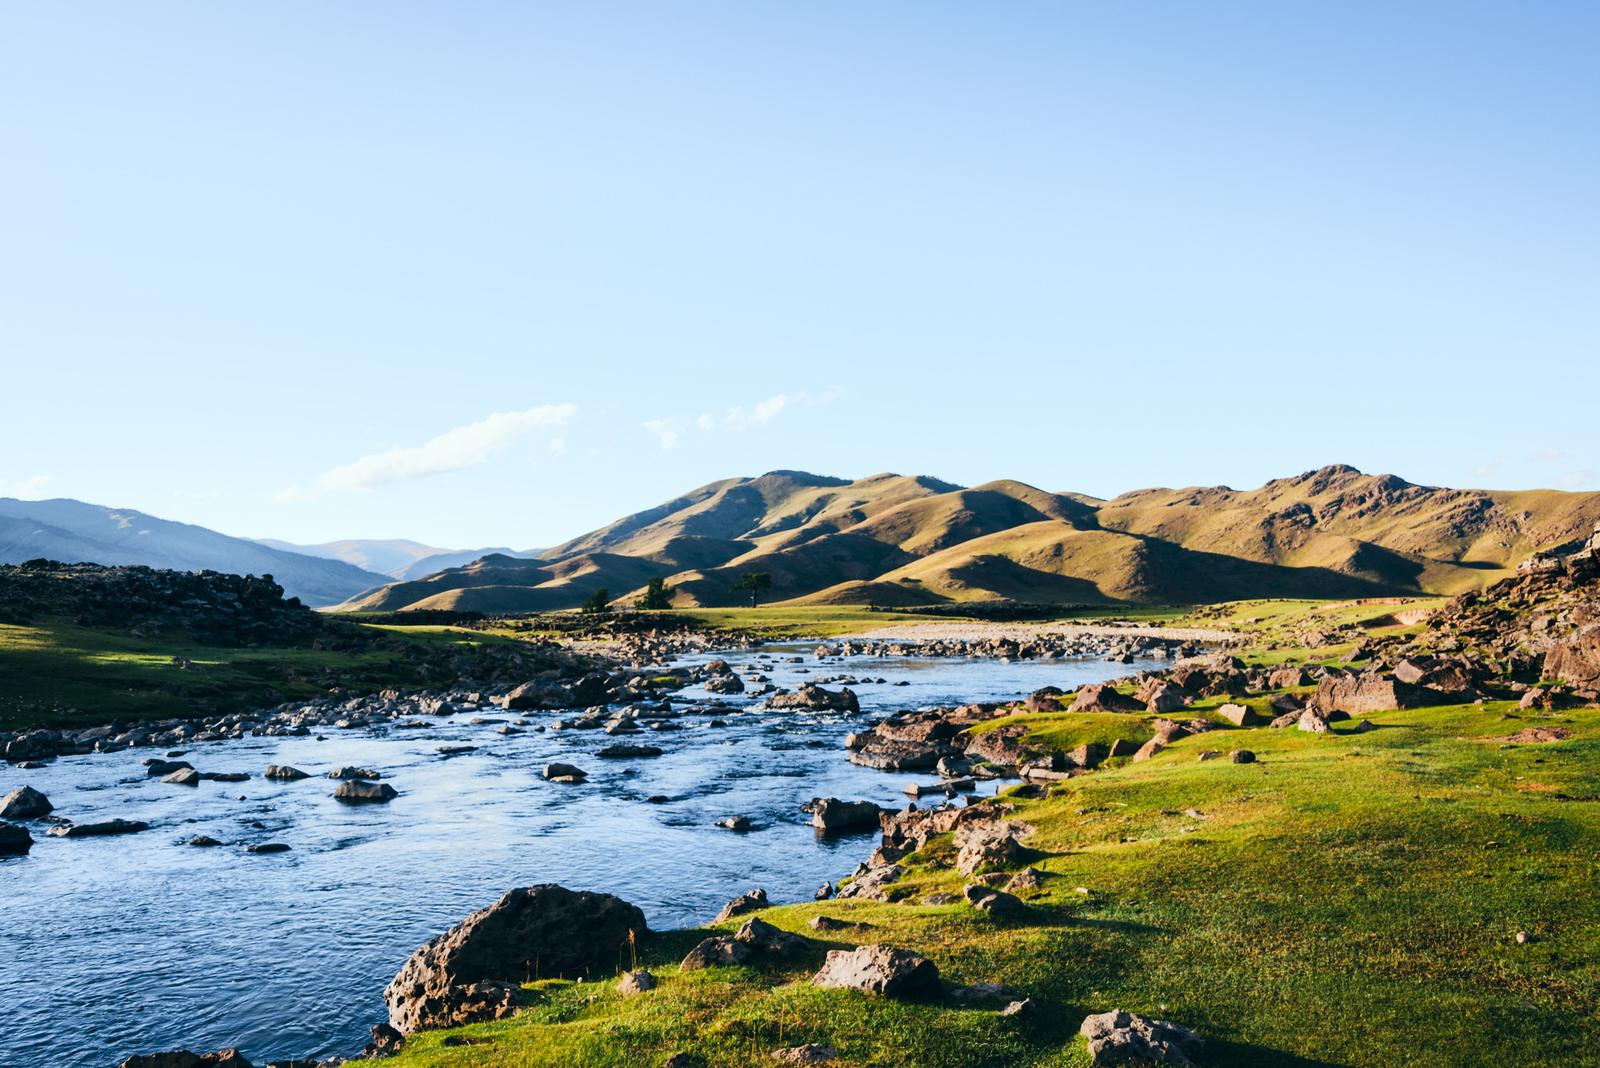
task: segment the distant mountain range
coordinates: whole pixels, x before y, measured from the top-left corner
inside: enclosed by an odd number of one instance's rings
[[[466,550],[440,548],[405,539],[350,539],[310,545],[295,544],[274,539],[261,538],[258,543],[277,549],[321,558],[341,560],[369,572],[401,580],[419,578],[496,554],[516,558],[530,558],[540,555],[541,550],[516,551],[506,547],[488,547]]]
[[[337,560],[288,551],[246,539],[228,536],[202,527],[160,519],[131,509],[113,508],[66,499],[26,501],[0,497],[0,563],[17,563],[40,558],[72,563],[92,562],[108,565],[136,564],[187,571],[209,570],[238,574],[272,575],[288,593],[310,606],[336,604],[384,582],[389,577]]]
[[[744,572],[766,572],[773,580],[768,600],[797,604],[871,604],[909,607],[957,601],[1006,600],[1051,603],[1193,603],[1259,597],[1349,597],[1417,593],[1455,593],[1503,577],[1531,554],[1582,540],[1600,517],[1600,493],[1447,490],[1336,464],[1244,492],[1222,487],[1138,490],[1107,500],[999,480],[969,489],[924,476],[879,475],[853,481],[792,471],[715,482],[524,560],[501,554],[372,590],[339,606],[351,610],[449,609],[511,612],[574,607],[602,588],[623,601],[654,577],[667,578],[681,606],[741,604],[735,583]]]

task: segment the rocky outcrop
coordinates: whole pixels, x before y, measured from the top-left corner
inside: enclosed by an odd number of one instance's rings
[[[1331,675],[1321,680],[1308,706],[1321,713],[1340,712],[1349,715],[1422,707],[1440,702],[1440,696],[1426,689],[1403,682],[1393,676],[1370,672],[1359,675]]]
[[[253,1068],[252,1064],[236,1049],[230,1048],[206,1054],[198,1054],[185,1050],[131,1056],[120,1063],[119,1068]]]
[[[955,867],[963,874],[968,875],[1015,866],[1023,862],[1025,851],[1021,839],[1032,832],[1033,828],[1024,822],[1012,820],[967,823],[956,828],[955,841],[958,851]]]
[[[513,890],[417,950],[384,991],[391,1026],[405,1034],[421,1028],[452,1026],[474,1019],[495,1018],[512,1010],[514,986],[540,977],[575,977],[615,968],[631,943],[648,932],[644,914],[636,907],[611,895],[569,890],[553,883]]]
[[[813,978],[812,983],[817,987],[852,989],[874,995],[895,998],[926,996],[937,993],[940,988],[939,970],[931,961],[909,950],[880,945],[858,947],[853,951],[837,950],[829,951],[826,962]]]
[[[1144,704],[1135,698],[1122,694],[1111,683],[1096,683],[1083,686],[1079,689],[1069,710],[1073,712],[1142,712],[1146,710]]]
[[[757,888],[730,900],[714,918],[713,922],[722,922],[735,917],[768,908],[770,903],[765,889]]]
[[[1088,1016],[1080,1026],[1080,1033],[1087,1038],[1091,1063],[1097,1065],[1157,1064],[1184,1066],[1193,1065],[1189,1055],[1204,1045],[1203,1038],[1179,1025],[1119,1010]]]
[[[838,711],[852,713],[859,712],[859,703],[855,692],[846,687],[836,692],[827,690],[819,686],[807,683],[792,692],[775,694],[767,699],[767,707],[774,709],[801,709],[817,711]]]
[[[351,779],[340,782],[333,792],[333,797],[344,802],[357,803],[385,803],[398,796],[398,792],[388,783],[376,782],[360,779]]]
[[[879,827],[881,808],[876,803],[865,801],[847,801],[836,798],[816,798],[803,808],[811,814],[813,827],[820,831],[833,833]]]
[[[1600,689],[1600,621],[1579,628],[1556,643],[1545,656],[1543,674],[1546,678],[1559,680],[1572,685],[1592,689]]]

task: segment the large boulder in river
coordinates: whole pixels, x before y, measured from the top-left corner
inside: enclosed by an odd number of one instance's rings
[[[804,709],[820,711],[830,711],[859,712],[859,704],[856,694],[846,686],[835,693],[813,684],[807,683],[801,685],[797,690],[772,696],[767,701],[768,707],[774,709]]]
[[[29,786],[22,786],[13,791],[0,800],[0,819],[31,819],[44,816],[53,810],[53,806],[44,794]]]
[[[122,1061],[118,1068],[253,1068],[252,1064],[236,1049],[231,1048],[205,1054],[196,1054],[187,1050],[165,1052],[132,1056]]]
[[[883,945],[860,946],[853,951],[835,950],[828,953],[826,962],[813,978],[813,985],[824,988],[855,989],[869,994],[891,997],[913,997],[935,994],[940,988],[939,970],[931,961],[911,951]]]
[[[487,1005],[463,1004],[463,989],[476,985],[510,987],[538,978],[575,977],[601,971],[611,974],[624,959],[630,942],[649,932],[642,911],[613,895],[573,891],[552,883],[510,890],[492,905],[472,915],[415,952],[384,991],[390,1024],[401,1032],[459,1024],[500,1012],[499,1003],[490,999]]]
[[[826,832],[837,832],[862,829],[876,829],[879,824],[880,806],[870,801],[848,801],[830,797],[814,799],[805,808],[811,812],[813,828]]]
[[[390,784],[359,779],[351,779],[340,782],[333,792],[333,797],[338,800],[353,803],[386,803],[399,795]]]
[[[30,832],[25,828],[17,825],[6,823],[0,823],[0,856],[21,855],[28,853],[33,843]]]

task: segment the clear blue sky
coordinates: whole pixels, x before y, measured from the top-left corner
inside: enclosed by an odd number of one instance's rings
[[[247,534],[303,540],[400,535],[446,545],[544,545],[712,479],[784,467],[855,476],[891,469],[972,484],[1000,476],[1103,496],[1146,485],[1254,484],[1334,461],[1437,484],[1600,489],[1600,66],[1600,6],[1590,3],[577,3],[119,2],[0,7],[0,494],[79,497]]]

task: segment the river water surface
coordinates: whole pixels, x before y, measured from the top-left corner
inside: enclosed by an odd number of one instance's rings
[[[6,992],[0,1049],[2,1068],[105,1068],[133,1053],[237,1046],[257,1064],[280,1058],[355,1054],[385,1011],[380,992],[414,948],[513,887],[548,882],[617,894],[641,907],[655,930],[706,923],[730,897],[759,885],[778,903],[808,899],[819,884],[845,875],[876,846],[876,835],[819,839],[798,806],[818,795],[905,805],[904,785],[934,777],[873,771],[846,762],[842,736],[895,710],[1018,697],[1047,684],[1066,689],[1147,667],[1087,659],[1013,662],[864,657],[785,663],[793,649],[776,649],[724,654],[734,666],[752,665],[790,689],[826,674],[884,677],[886,684],[856,684],[862,714],[744,711],[755,699],[718,698],[736,707],[683,715],[675,729],[614,738],[594,729],[497,734],[497,724],[522,715],[537,726],[571,713],[506,713],[496,709],[429,720],[426,729],[330,730],[322,737],[252,738],[195,745],[183,757],[202,772],[249,772],[248,782],[178,786],[145,776],[143,761],[162,752],[148,748],[63,758],[35,771],[0,765],[0,796],[25,783],[46,793],[59,815],[80,823],[120,817],[151,823],[146,833],[101,839],[49,839],[42,823],[30,824],[37,844],[26,858],[0,858],[0,991]],[[333,800],[325,772],[342,764],[374,768],[400,793],[387,805],[350,806]],[[656,759],[599,760],[594,751],[619,740],[663,747]],[[539,770],[552,759],[574,763],[590,774],[584,786],[545,782]],[[285,784],[260,778],[267,763],[294,765],[315,777]],[[731,814],[748,816],[755,829],[739,835],[713,825]],[[288,843],[288,853],[248,854],[245,845]],[[227,843],[209,850],[185,844],[201,833]],[[699,688],[677,694],[678,704],[711,699]],[[446,744],[479,747],[448,758],[437,751]]]

